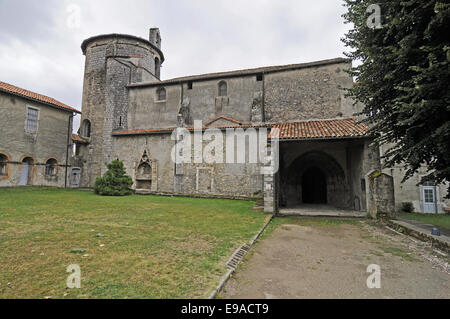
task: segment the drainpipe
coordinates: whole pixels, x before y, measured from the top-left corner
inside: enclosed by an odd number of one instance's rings
[[[63,188],[67,188],[68,166],[69,149],[71,144],[70,142],[72,132],[71,131],[72,125],[71,125],[74,114],[72,113],[69,117],[68,125],[67,144],[66,151],[66,155],[65,174],[65,187]]]
[[[435,213],[438,214],[439,214],[438,209],[438,200],[437,187],[435,184],[434,188],[434,192],[435,200],[434,198],[435,204]]]

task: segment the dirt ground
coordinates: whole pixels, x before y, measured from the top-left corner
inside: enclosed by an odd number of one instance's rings
[[[227,283],[219,297],[223,298],[262,299],[285,298],[290,299],[307,298],[450,298],[450,273],[448,256],[442,255],[427,244],[418,241],[402,234],[396,233],[382,226],[372,225],[365,221],[355,223],[327,226],[283,224],[254,246],[231,280]],[[366,281],[369,275],[367,268],[371,263],[381,266],[381,289],[368,289]]]

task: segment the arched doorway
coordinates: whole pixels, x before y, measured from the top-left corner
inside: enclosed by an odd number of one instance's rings
[[[321,169],[316,167],[312,167],[305,171],[302,177],[302,199],[303,203],[308,204],[327,204],[327,185],[326,176]]]
[[[34,162],[34,161],[31,157],[27,157],[22,160],[21,168],[19,185],[22,186],[30,185],[31,183],[32,169]]]

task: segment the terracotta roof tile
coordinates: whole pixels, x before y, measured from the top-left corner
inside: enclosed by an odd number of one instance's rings
[[[272,124],[272,128],[279,128],[279,139],[309,139],[332,138],[355,137],[361,137],[365,135],[369,128],[365,125],[357,123],[355,119],[338,119],[334,120],[319,120],[289,123]],[[268,138],[273,138],[275,131],[273,129]]]
[[[214,127],[218,129],[235,128],[245,128],[272,127],[272,130],[268,138],[274,138],[274,132],[273,128],[278,128],[280,132],[279,139],[288,139],[292,140],[309,139],[334,138],[363,137],[369,129],[366,125],[360,124],[359,125],[355,119],[338,119],[334,120],[321,120],[297,122],[291,123],[265,124],[246,124]],[[147,129],[136,130],[120,131],[115,132],[112,134],[116,136],[137,135],[145,135],[169,133],[176,129],[175,127],[171,128]],[[194,127],[186,127],[187,130],[193,131]],[[205,125],[202,129],[204,130],[209,129]]]
[[[171,128],[167,128],[145,129],[133,130],[117,131],[113,132],[114,137],[115,136],[138,135],[144,135],[159,134],[170,133],[177,129],[175,126]],[[223,126],[211,127],[204,126],[201,128],[202,130],[215,129],[239,128],[247,128],[268,127],[268,125],[264,125],[252,124],[248,124],[232,125],[233,124]],[[190,127],[184,127],[189,131],[193,131],[198,128]]]
[[[55,107],[69,111],[81,114],[81,112],[65,104],[47,96],[23,89],[7,83],[0,81],[0,91],[9,93],[30,99],[43,103],[48,104]]]
[[[85,144],[88,142],[85,140],[77,134],[72,134],[72,141],[76,143],[80,143]]]

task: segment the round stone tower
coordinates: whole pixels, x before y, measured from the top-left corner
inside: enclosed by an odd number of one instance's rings
[[[85,58],[85,67],[82,106],[82,114],[80,130],[80,135],[88,141],[87,145],[80,150],[80,154],[83,164],[81,183],[81,187],[93,187],[96,178],[102,176],[106,170],[106,164],[112,161],[113,143],[112,134],[113,130],[122,130],[127,128],[127,120],[129,97],[127,86],[132,83],[160,81],[160,68],[165,59],[161,49],[161,40],[159,29],[153,27],[150,31],[149,40],[130,35],[113,34],[101,35],[89,38],[83,42],[81,47]]]

